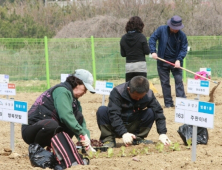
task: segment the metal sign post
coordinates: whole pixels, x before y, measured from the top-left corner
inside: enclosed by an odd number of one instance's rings
[[[103,95],[102,104],[103,107],[105,104],[105,95]]]
[[[191,158],[192,156],[192,161],[195,162],[196,160],[196,152],[197,138],[197,126],[195,126],[193,125],[192,140],[192,153]]]
[[[191,157],[193,162],[197,161],[196,160],[196,152],[197,138],[197,126],[193,125],[192,136],[192,150],[191,154],[192,152]],[[195,100],[199,100],[200,96],[198,93],[197,98],[195,98]]]
[[[12,151],[13,152],[15,147],[14,146],[14,123],[12,122],[10,122],[10,148]],[[6,99],[8,99],[9,98],[7,94]]]
[[[14,150],[15,147],[14,146],[14,123],[10,122],[10,147],[13,152]]]
[[[10,122],[10,148],[12,151],[13,153],[14,149],[14,123],[12,122]],[[9,99],[8,95],[6,95],[6,99]]]

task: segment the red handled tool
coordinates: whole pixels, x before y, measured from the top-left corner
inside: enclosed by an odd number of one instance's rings
[[[185,68],[181,67],[178,67],[181,69],[193,74],[203,78],[212,82],[216,84],[219,84],[221,82],[217,82],[203,76],[189,70]],[[157,59],[169,64],[173,66],[175,66],[175,64],[161,58],[157,57]]]

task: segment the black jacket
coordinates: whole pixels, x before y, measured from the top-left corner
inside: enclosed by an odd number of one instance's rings
[[[146,61],[145,56],[146,54],[147,56],[150,52],[147,41],[146,37],[141,33],[135,32],[133,33],[128,33],[122,36],[120,43],[121,52],[121,56],[124,57],[126,57],[126,63],[136,62],[141,61]]]
[[[135,116],[139,114],[140,110],[142,110],[150,108],[152,109],[155,115],[155,120],[158,134],[166,134],[167,131],[166,126],[165,117],[163,113],[163,110],[161,106],[155,97],[152,91],[153,90],[149,90],[147,94],[140,100],[136,102],[133,102],[129,96],[127,88],[130,82],[127,82],[122,84],[115,87],[111,92],[109,97],[108,112],[110,122],[116,133],[120,136],[121,136],[128,131],[127,130],[124,125],[128,122],[129,123],[135,120]]]

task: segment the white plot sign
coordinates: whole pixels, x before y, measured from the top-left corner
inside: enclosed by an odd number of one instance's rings
[[[0,83],[9,83],[9,75],[1,74],[0,75]]]
[[[177,97],[176,100],[175,118],[175,122],[181,123],[198,126],[199,127],[213,128],[214,124],[214,120],[215,104],[213,103],[205,102],[197,100],[190,100],[185,98],[181,98]]]
[[[16,95],[16,91],[15,84],[7,83],[0,83],[0,95]]]
[[[27,105],[28,107],[27,102],[17,101],[12,100],[0,99],[0,121],[3,120],[1,121],[16,122],[14,123],[28,124]]]
[[[204,71],[208,73],[208,75],[211,75],[211,68],[200,68],[200,71]]]
[[[187,89],[187,93],[197,94],[208,95],[209,95],[209,90],[210,86],[209,88],[210,84],[209,81],[202,80],[188,79]]]
[[[65,82],[67,77],[71,74],[61,74],[61,82]]]
[[[109,95],[113,88],[114,84],[112,82],[100,81],[96,81],[95,90],[97,94]]]

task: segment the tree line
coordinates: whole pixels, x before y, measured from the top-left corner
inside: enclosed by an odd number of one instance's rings
[[[144,33],[148,38],[158,26],[166,24],[166,21],[174,15],[178,15],[182,17],[185,26],[183,30],[188,36],[218,36],[222,34],[221,24],[222,26],[222,5],[221,0],[210,0],[209,3],[203,3],[206,1],[198,0],[177,0],[171,1],[159,0],[159,2],[148,0],[100,0],[99,3],[93,4],[91,2],[85,3],[80,3],[76,4],[74,0],[72,5],[61,7],[55,4],[45,6],[44,1],[34,0],[2,0],[0,3],[0,38],[41,38],[46,35],[50,38],[55,36],[58,31],[71,22],[80,21],[84,21],[99,15],[104,16],[112,16],[118,19],[128,19],[132,16],[140,16],[144,22],[145,26]],[[103,32],[99,29],[101,37],[104,37]],[[115,30],[120,32],[119,30]]]

